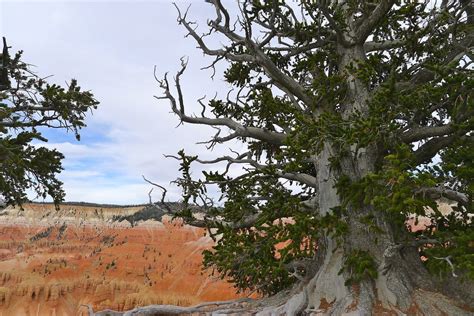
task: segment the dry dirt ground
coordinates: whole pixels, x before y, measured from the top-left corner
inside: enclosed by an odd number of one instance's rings
[[[96,310],[106,309],[123,310],[150,304],[169,304],[186,306],[205,301],[224,300],[239,297],[230,285],[202,270],[201,261],[201,251],[212,246],[212,240],[206,236],[204,230],[170,222],[144,222],[132,228],[128,223],[117,224],[110,221],[113,215],[137,212],[141,207],[118,208],[94,206],[63,205],[58,214],[51,205],[26,204],[23,210],[9,208],[0,213],[0,316],[21,315],[87,315],[87,309],[83,304],[89,304]]]

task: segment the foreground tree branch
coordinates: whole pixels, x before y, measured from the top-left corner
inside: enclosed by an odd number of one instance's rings
[[[176,76],[176,87],[178,94],[178,103],[175,98],[171,93],[168,80],[166,76],[163,80],[158,80],[160,86],[164,91],[164,97],[154,97],[160,99],[166,98],[170,101],[173,112],[178,115],[181,121],[184,122],[194,124],[200,124],[214,126],[223,126],[227,127],[235,132],[232,135],[225,138],[220,138],[216,137],[214,141],[221,143],[237,137],[248,137],[268,142],[277,145],[282,144],[286,135],[283,133],[272,132],[262,128],[246,127],[231,119],[225,118],[192,117],[185,114],[185,107],[181,87],[179,81],[187,66],[187,62],[182,59],[181,69]]]
[[[88,112],[96,108],[98,103],[89,91],[82,91],[76,80],[72,80],[67,87],[47,83],[47,78],[42,78],[31,71],[30,66],[22,61],[22,51],[11,57],[7,40],[3,37],[3,50],[0,57],[0,196],[9,204],[22,204],[26,199],[28,190],[43,198],[52,197],[55,203],[59,203],[64,197],[62,182],[57,179],[57,175],[62,171],[61,161],[64,157],[59,151],[32,144],[49,141],[41,134],[42,128],[61,129],[74,132],[77,140],[81,139],[78,131],[85,126],[85,119]]]
[[[456,202],[460,205],[468,208],[470,203],[469,197],[467,194],[443,187],[432,187],[430,188],[424,188],[420,189],[417,193],[427,196],[427,195],[436,200],[443,198],[447,198],[448,199]]]

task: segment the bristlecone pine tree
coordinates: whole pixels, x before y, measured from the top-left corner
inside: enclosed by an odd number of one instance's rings
[[[473,313],[474,235],[472,224],[474,184],[474,80],[473,76],[474,6],[473,1],[301,1],[240,1],[238,14],[226,7],[227,1],[211,0],[216,16],[208,21],[208,29],[200,31],[182,10],[177,21],[184,26],[204,54],[215,57],[215,62],[228,62],[224,77],[234,87],[224,99],[199,100],[204,110],[197,115],[186,112],[180,79],[186,68],[185,60],[173,84],[165,77],[159,83],[174,112],[182,122],[212,126],[220,130],[208,143],[209,147],[237,140],[245,142],[247,150],[207,161],[179,152],[182,175],[176,182],[184,190],[184,203],[198,204],[205,213],[204,219],[195,217],[191,207],[179,213],[189,224],[208,227],[218,244],[205,254],[205,265],[233,282],[240,290],[257,290],[270,298],[245,305],[232,305],[232,312],[251,311],[275,315],[327,314],[390,315],[397,313],[432,315],[461,315]],[[226,171],[204,172],[202,179],[191,178],[191,163],[216,164],[227,163]],[[206,193],[207,185],[217,185],[222,193],[223,207],[215,207]],[[426,229],[414,232],[408,227],[409,218],[422,218],[428,223]],[[451,202],[452,213],[439,212],[437,204],[441,201]],[[211,47],[208,38],[214,36],[224,43],[222,47]],[[237,166],[243,167],[240,175],[233,177],[227,172]]]
[[[62,169],[61,160],[65,157],[55,149],[48,149],[37,144],[48,141],[41,133],[48,128],[71,130],[79,141],[79,130],[85,126],[85,117],[88,112],[96,108],[98,103],[90,91],[82,91],[76,80],[71,80],[70,84],[65,88],[55,84],[49,84],[46,79],[40,77],[32,71],[30,66],[22,61],[22,50],[11,56],[5,38],[3,38],[3,49],[0,55],[0,197],[7,204],[21,204],[27,198],[26,191],[30,190],[37,193],[39,197],[45,198],[50,195],[56,204],[63,200],[64,194],[61,181],[56,176]]]

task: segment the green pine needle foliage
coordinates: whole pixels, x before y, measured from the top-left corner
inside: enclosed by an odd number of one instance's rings
[[[229,127],[232,131],[227,135],[224,128],[208,143],[210,147],[228,143],[225,137],[243,142],[245,150],[220,159],[221,167],[192,176],[191,165],[200,161],[198,157],[180,153],[182,177],[175,182],[183,189],[185,202],[189,202],[190,210],[183,213],[190,224],[196,220],[191,210],[192,203],[200,204],[205,211],[210,233],[216,240],[216,246],[205,253],[205,265],[223,277],[230,278],[240,290],[251,289],[268,294],[278,292],[309,272],[303,265],[295,270],[292,263],[315,259],[321,237],[331,236],[342,242],[350,234],[348,210],[370,231],[376,241],[384,232],[375,219],[382,216],[393,226],[395,242],[402,245],[418,242],[426,267],[437,275],[458,274],[468,278],[474,275],[472,222],[474,185],[474,87],[472,46],[474,29],[470,1],[456,1],[445,7],[425,1],[398,1],[385,13],[360,42],[346,33],[364,24],[380,2],[346,1],[344,5],[329,5],[329,1],[308,1],[296,2],[279,1],[243,1],[239,27],[233,27],[232,15],[218,7],[219,16],[209,23],[211,30],[205,34],[232,32],[221,51],[200,45],[207,37],[196,40],[206,54],[217,56],[217,61],[229,62],[223,78],[233,87],[225,99],[216,98],[202,104],[215,122],[198,124]],[[315,161],[329,143],[331,148],[330,169],[337,177],[336,189],[341,203],[325,216],[317,211],[325,205],[307,206],[317,195],[318,186],[326,179],[308,180],[318,177]],[[366,249],[355,249],[346,255],[344,269],[350,275],[349,284],[377,277],[376,261]],[[368,151],[374,154],[374,166],[361,176],[346,173],[347,169]],[[410,218],[429,221],[424,231],[412,232],[407,224]],[[207,194],[208,186],[217,187],[221,194],[220,204],[213,204]],[[449,216],[438,211],[438,202],[450,200],[454,206]],[[200,118],[189,116],[175,105],[174,111],[186,123],[196,123]],[[364,54],[342,64],[345,49]],[[254,129],[273,138],[251,136]],[[228,170],[236,166],[243,166],[237,176]],[[222,124],[230,120],[240,126]],[[365,95],[351,95],[366,90]],[[250,218],[256,219],[250,224],[246,221]],[[186,25],[184,16],[179,22]]]
[[[79,130],[85,126],[85,117],[88,112],[96,108],[98,103],[90,91],[82,91],[76,80],[71,80],[67,87],[51,84],[31,71],[28,65],[22,61],[22,51],[18,52],[12,58],[9,53],[9,48],[4,37],[4,49],[0,57],[1,63],[0,98],[0,194],[7,204],[20,204],[26,200],[26,191],[30,189],[43,199],[50,195],[57,204],[64,198],[62,183],[56,176],[62,171],[61,161],[64,157],[59,151],[32,144],[48,141],[41,133],[45,128],[58,128],[73,132],[76,138],[80,139]]]

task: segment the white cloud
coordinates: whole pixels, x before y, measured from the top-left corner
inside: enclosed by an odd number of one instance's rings
[[[100,203],[105,203],[103,202],[118,204],[134,204],[147,203],[148,199],[147,192],[150,190],[146,184],[111,183],[103,182],[95,183],[97,182],[73,181],[66,181],[64,187],[67,193],[68,201],[84,201],[84,197],[87,197],[87,202]]]
[[[86,145],[67,142],[57,143],[49,143],[51,142],[46,143],[40,142],[42,143],[35,143],[35,147],[44,147],[50,149],[55,149],[59,151],[64,154],[67,158],[72,159],[79,159],[90,156],[95,150],[90,146]]]
[[[195,48],[196,44],[189,38],[184,38],[185,30],[176,23],[176,11],[170,2],[160,1],[128,2],[51,2],[45,3],[8,1],[1,4],[1,29],[14,49],[24,49],[24,60],[39,66],[35,69],[42,75],[54,74],[53,81],[62,84],[71,78],[76,78],[84,89],[90,89],[101,103],[97,111],[87,119],[88,126],[84,132],[83,141],[78,143],[51,138],[50,142],[40,144],[49,148],[56,148],[66,156],[64,163],[65,170],[59,178],[64,182],[68,200],[115,203],[134,203],[147,200],[150,186],[141,179],[142,175],[165,186],[179,175],[178,162],[173,159],[164,159],[163,154],[174,154],[183,147],[189,155],[198,153],[208,160],[227,150],[227,147],[218,148],[213,152],[207,152],[204,146],[196,146],[195,142],[209,139],[215,132],[211,128],[187,125],[175,128],[179,123],[177,117],[170,112],[169,103],[164,100],[158,101],[152,96],[162,94],[153,76],[153,66],[157,65],[157,75],[161,77],[168,70],[170,79],[178,69],[180,56],[189,56],[189,66],[182,79],[182,84],[189,113],[202,111],[196,100],[204,95],[213,96],[216,91],[226,91],[227,85],[217,77],[213,82],[209,77],[211,71],[200,71],[201,67],[209,64],[211,60],[202,57],[202,53]],[[205,25],[206,16],[213,13],[210,6],[193,2],[189,15],[197,18],[201,25]],[[179,199],[176,188],[170,187],[170,199]]]
[[[88,170],[66,170],[60,173],[63,179],[83,179],[87,181],[86,179],[89,179],[95,177],[103,176],[103,173],[99,172],[100,171]]]

